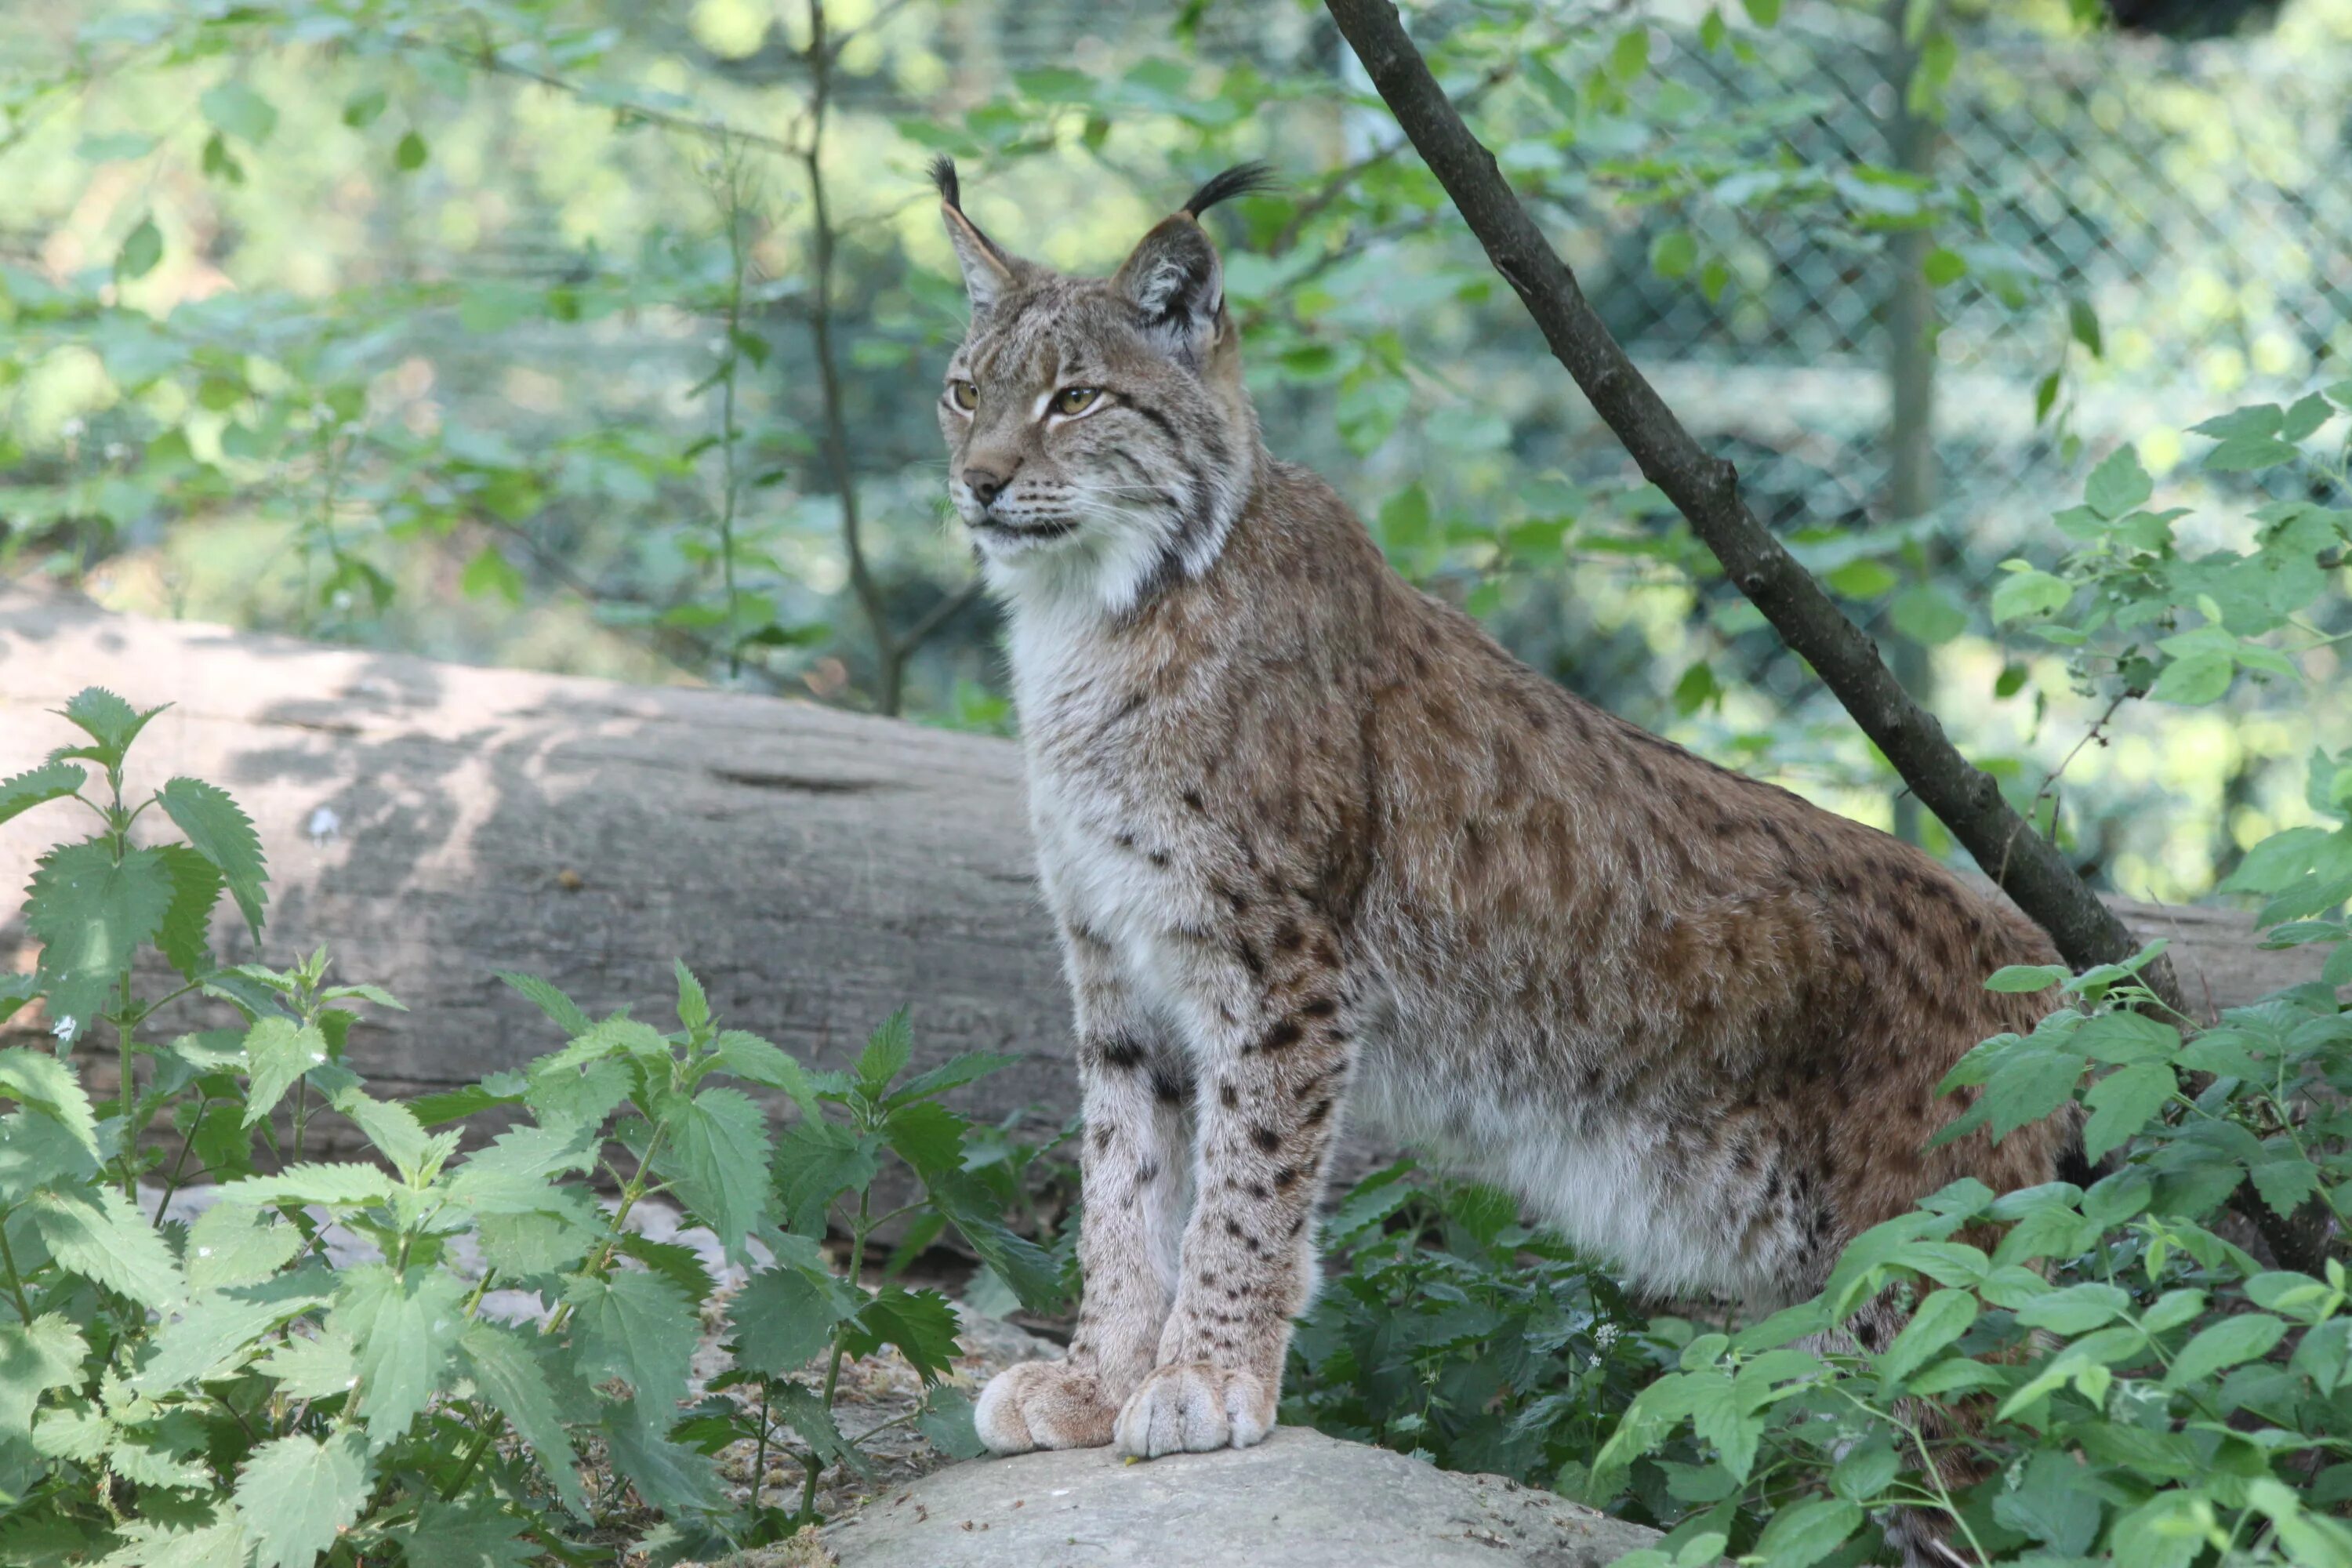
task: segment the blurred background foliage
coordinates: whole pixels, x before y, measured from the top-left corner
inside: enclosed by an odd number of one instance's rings
[[[1180,6],[1002,0],[56,0],[0,11],[0,574],[68,581],[118,608],[635,681],[708,681],[1009,733],[994,619],[946,512],[933,399],[963,303],[922,167],[939,151],[961,160],[970,210],[1005,244],[1064,268],[1103,271],[1199,177],[1243,156],[1271,160],[1287,184],[1217,219],[1270,447],[1323,470],[1360,508],[1401,570],[1481,616],[1513,650],[1571,688],[1709,755],[1948,850],[1874,752],[1629,467],[1488,268],[1316,6],[1200,0]],[[2249,670],[2196,703],[2112,706],[2065,647],[1988,613],[2003,561],[2053,562],[2084,472],[2132,441],[2191,544],[2244,549],[2264,499],[2342,502],[2342,447],[2256,476],[2209,465],[2208,416],[2352,377],[2352,0],[2187,5],[2069,4],[1448,0],[1406,9],[1424,49],[1636,358],[1976,758],[2048,816],[2105,885],[2161,900],[2205,893],[2260,837],[2305,819],[2305,758],[2352,743],[2352,702],[2306,704]],[[2315,691],[2341,690],[2352,616],[2340,561],[2290,654]]]

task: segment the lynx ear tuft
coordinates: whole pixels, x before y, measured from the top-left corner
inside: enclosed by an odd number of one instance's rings
[[[1213,205],[1240,195],[1278,188],[1279,183],[1270,166],[1263,162],[1252,161],[1226,169],[1207,181],[1188,198],[1180,211],[1196,220]],[[953,179],[952,164],[949,164],[948,178]],[[943,157],[940,163],[949,163]]]
[[[1021,263],[981,231],[961,208],[960,179],[952,159],[942,154],[930,164],[930,176],[941,197],[943,221],[955,251],[974,312],[985,311],[1015,280]]]

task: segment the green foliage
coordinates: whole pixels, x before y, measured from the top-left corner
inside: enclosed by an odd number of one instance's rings
[[[1494,1188],[1417,1183],[1402,1163],[1366,1178],[1338,1205],[1322,1230],[1323,1246],[1345,1259],[1295,1333],[1281,1418],[1426,1457],[1443,1468],[1502,1474],[1541,1485],[1597,1449],[1609,1420],[1649,1374],[1648,1359],[1633,1340],[1639,1326],[1608,1276],[1557,1241],[1518,1225],[1516,1201]]]
[[[352,1005],[398,1006],[377,986],[330,984],[323,950],[286,970],[215,962],[201,937],[219,898],[235,897],[258,934],[265,867],[248,822],[222,791],[177,778],[152,797],[188,844],[133,848],[121,786],[128,748],[148,715],[93,690],[67,710],[109,781],[95,837],[44,856],[29,893],[27,924],[47,944],[38,973],[9,978],[9,999],[88,1006],[52,1054],[0,1052],[0,1542],[41,1541],[47,1562],[269,1565],[590,1559],[599,1538],[636,1540],[658,1558],[779,1538],[811,1519],[820,1475],[866,1461],[832,1414],[842,1363],[893,1346],[932,1385],[957,1354],[955,1313],[938,1292],[866,1281],[867,1243],[887,1224],[959,1232],[1023,1301],[1051,1309],[1067,1267],[1009,1228],[1000,1197],[1024,1165],[954,1112],[940,1097],[1002,1065],[1002,1058],[961,1058],[909,1079],[913,1038],[904,1013],[879,1028],[852,1075],[809,1072],[768,1041],[719,1025],[698,980],[677,965],[677,1030],[664,1033],[623,1013],[593,1020],[543,981],[507,976],[570,1037],[558,1052],[429,1106],[377,1099],[341,1056]],[[631,1230],[631,1211],[655,1194],[676,1203],[755,1273],[725,1301],[696,1252]],[[724,1501],[710,1456],[743,1440],[805,1471],[798,1500]],[[116,1037],[124,1089],[110,1107],[94,1104],[70,1055],[101,1023]],[[234,1006],[243,1026],[156,1041],[147,1028],[163,1008],[199,992]],[[688,1408],[693,1357],[709,1312],[724,1311],[739,1363]],[[959,1454],[973,1447],[968,1401],[940,1386],[916,1415],[934,1441]],[[340,1118],[366,1139],[375,1162],[319,1162],[305,1152],[322,1116]],[[21,807],[77,794],[81,770],[60,761],[5,786]],[[514,1121],[472,1154],[427,1123],[495,1108]],[[183,982],[163,998],[140,999],[131,966],[147,943],[163,947]],[[160,1221],[184,1182],[202,1175],[221,1184],[194,1224]],[[784,1090],[802,1112],[776,1139],[743,1085]],[[873,1183],[901,1166],[922,1194],[888,1214],[872,1207]],[[520,1324],[484,1315],[493,1288],[541,1304]],[[186,1140],[166,1172],[145,1131],[167,1119]],[[340,1268],[325,1244],[330,1222],[374,1256]],[[821,1244],[831,1218],[851,1237],[847,1266],[836,1270]],[[585,1180],[601,1172],[619,1187],[607,1206]],[[174,874],[172,849],[206,874]]]

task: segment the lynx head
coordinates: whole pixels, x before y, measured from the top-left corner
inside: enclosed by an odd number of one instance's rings
[[[1160,585],[1207,569],[1252,490],[1260,460],[1256,418],[1243,384],[1236,331],[1224,302],[1220,257],[1198,219],[1214,203],[1267,184],[1265,167],[1247,163],[1215,176],[1145,236],[1109,279],[1072,278],[1008,253],[963,215],[953,163],[941,157],[932,170],[972,308],[969,333],[950,362],[939,415],[950,452],[950,495],[999,592],[1075,591],[1120,612]]]

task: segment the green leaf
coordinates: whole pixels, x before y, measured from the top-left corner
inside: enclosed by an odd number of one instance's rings
[[[2152,496],[2153,483],[2142,466],[2135,447],[2128,444],[2116,449],[2093,471],[2086,485],[2086,502],[2103,517],[2112,521],[2143,506]]]
[[[1890,605],[1890,616],[1897,631],[1921,645],[1935,646],[1952,640],[1967,629],[1967,611],[1948,590],[1932,584],[1914,584],[1897,595]]]
[[[2104,358],[2104,341],[2096,311],[2087,300],[2077,297],[2068,300],[2069,329],[2071,336],[2095,358]]]
[[[2007,575],[1996,585],[1990,599],[1990,611],[1995,621],[2001,624],[2053,613],[2066,606],[2074,594],[2072,585],[2046,573],[2028,569]]]
[[[894,1013],[872,1034],[854,1069],[863,1093],[870,1100],[879,1100],[889,1084],[909,1063],[912,1052],[911,1027],[908,1009],[902,1008]]]
[[[281,1204],[317,1205],[332,1207],[355,1207],[388,1202],[394,1187],[388,1174],[367,1164],[308,1163],[288,1166],[271,1174],[251,1176],[223,1184],[216,1192],[216,1201],[256,1206]]]
[[[153,717],[164,710],[162,706],[142,714],[119,696],[104,688],[89,687],[77,693],[60,713],[90,737],[96,755],[91,759],[110,767],[120,764],[134,739]]]
[[[1770,1519],[1754,1550],[1773,1568],[1808,1568],[1844,1542],[1863,1523],[1863,1510],[1848,1500],[1814,1498],[1780,1510]]]
[[[443,1268],[417,1267],[397,1271],[386,1265],[371,1263],[345,1270],[329,1326],[347,1335],[355,1347],[361,1411],[365,1419],[370,1448],[380,1448],[402,1434],[437,1390],[464,1321],[465,1281]]]
[[[324,1440],[297,1436],[279,1438],[256,1447],[238,1478],[234,1496],[237,1515],[256,1544],[256,1568],[311,1568],[357,1519],[367,1497],[367,1462],[359,1434],[346,1431]]]
[[[2236,437],[2221,441],[2207,454],[2203,466],[2211,470],[2228,472],[2254,470],[2293,460],[2300,455],[2297,447],[2273,437]]]
[[[935,1095],[979,1079],[1017,1064],[1021,1058],[1009,1055],[974,1052],[962,1054],[903,1083],[890,1097],[887,1102],[892,1108],[916,1099]]]
[[[1931,287],[1941,288],[1946,287],[1966,276],[1969,269],[1965,258],[1956,251],[1942,247],[1930,251],[1924,263],[1924,273]]]
[[[914,1100],[896,1107],[886,1116],[882,1131],[887,1142],[926,1180],[960,1172],[964,1163],[963,1137],[970,1123],[963,1118],[933,1100]]]
[[[995,1196],[978,1179],[961,1173],[929,1180],[928,1193],[933,1206],[947,1217],[982,1260],[1014,1292],[1024,1307],[1034,1311],[1051,1311],[1059,1306],[1065,1291],[1060,1268],[1045,1250],[1004,1225]]]
[[[565,994],[548,982],[536,976],[504,971],[494,972],[497,978],[529,999],[564,1032],[567,1041],[590,1034],[593,1025],[585,1013]]]
[[[1629,82],[1647,69],[1651,56],[1651,39],[1646,26],[1638,25],[1626,28],[1619,34],[1610,52],[1606,68],[1609,75],[1620,82]],[[1751,3],[1751,16],[1755,7]]]
[[[185,1384],[227,1377],[257,1350],[265,1337],[287,1321],[327,1303],[324,1271],[311,1269],[263,1289],[200,1298],[184,1313],[168,1321],[156,1337],[155,1352],[131,1381],[133,1390],[160,1395]]]
[[[78,1038],[110,1002],[121,975],[129,970],[141,946],[154,938],[173,900],[173,886],[161,855],[152,849],[131,850],[118,865],[105,842],[92,841],[58,847],[39,858],[26,904],[25,927],[43,946],[37,972],[62,1038]]]
[[[247,1035],[245,1045],[250,1087],[242,1123],[249,1128],[266,1119],[297,1080],[309,1071],[330,1061],[327,1041],[317,1026],[302,1025],[281,1014],[262,1017]]]
[[[264,884],[268,879],[260,845],[250,820],[226,793],[205,782],[182,776],[169,781],[157,794],[157,801],[186,837],[190,846],[218,868],[257,942],[263,929]]]
[[[1984,988],[1990,991],[2012,994],[2033,994],[2070,978],[2070,972],[2061,965],[2007,965],[1996,971],[1984,984]]]
[[[2289,407],[2284,416],[2279,433],[2282,439],[2290,443],[2303,441],[2335,416],[2335,411],[2323,395],[2315,393],[2306,395]]]
[[[459,1337],[459,1347],[467,1371],[476,1386],[530,1448],[567,1508],[583,1520],[589,1516],[589,1505],[578,1475],[576,1458],[546,1373],[525,1339],[510,1331],[477,1321],[467,1326]]]
[[[387,104],[387,95],[382,88],[370,88],[354,94],[347,100],[341,116],[343,122],[353,129],[364,129],[381,116]]]
[[[268,139],[278,121],[278,111],[266,99],[241,82],[230,81],[217,85],[200,95],[199,103],[205,118],[218,129],[257,146]]]
[[[779,1267],[754,1274],[728,1303],[740,1366],[774,1376],[796,1373],[830,1343],[835,1327],[856,1314],[862,1303],[857,1294],[837,1279],[814,1278],[802,1270]]]
[[[654,1164],[694,1215],[709,1226],[730,1255],[740,1254],[748,1233],[766,1217],[769,1195],[766,1184],[753,1174],[768,1168],[771,1151],[764,1113],[748,1095],[732,1088],[706,1089],[690,1101],[676,1098],[663,1105],[660,1124],[667,1132]]]
[[[91,1279],[158,1311],[175,1307],[187,1297],[177,1263],[156,1231],[117,1187],[106,1186],[70,1192],[35,1192],[23,1206],[57,1263],[67,1271]]]
[[[2095,1163],[2146,1126],[2170,1100],[2179,1088],[2175,1071],[2168,1063],[2150,1062],[2121,1068],[2095,1083],[2084,1097],[2093,1112],[2082,1132],[2085,1157]]]
[[[614,1421],[607,1426],[606,1440],[615,1468],[650,1504],[675,1519],[715,1511],[722,1505],[714,1461],[660,1435],[668,1424],[648,1425],[640,1410],[638,1421]]]
[[[240,1205],[215,1203],[197,1216],[191,1226],[184,1256],[190,1288],[201,1291],[256,1284],[273,1276],[305,1247],[302,1234],[274,1213]]]
[[[83,1363],[90,1352],[80,1329],[57,1312],[39,1314],[29,1322],[0,1323],[0,1443],[10,1434],[20,1436],[29,1433],[39,1396],[49,1389],[70,1386],[81,1382]]]
[[[1897,1384],[1966,1331],[1974,1322],[1979,1311],[1976,1296],[1965,1289],[1945,1289],[1932,1292],[1921,1301],[1907,1323],[1878,1360],[1878,1373],[1889,1384]]]
[[[772,1164],[775,1189],[788,1229],[812,1235],[822,1233],[825,1211],[834,1197],[846,1190],[863,1188],[879,1171],[878,1141],[835,1122],[803,1121],[785,1129],[777,1138]]]
[[[1896,574],[1884,563],[1874,560],[1859,559],[1845,563],[1825,574],[1823,581],[1837,594],[1851,599],[1874,599],[1892,591],[1899,582]]]
[[[2227,692],[2234,678],[2237,665],[2229,653],[2209,650],[2175,659],[2165,667],[2148,691],[2149,699],[2190,706],[2210,704]]]
[[[935,1449],[953,1461],[978,1458],[985,1449],[976,1432],[973,1400],[963,1392],[943,1385],[933,1388],[925,1401],[923,1412],[916,1425]]]
[[[163,237],[151,216],[145,216],[127,236],[118,252],[114,266],[117,279],[124,281],[136,280],[152,271],[162,258],[163,247]]]
[[[678,993],[677,1013],[681,1025],[690,1031],[701,1028],[710,1021],[711,1014],[705,989],[681,959],[675,959],[674,969]]]
[[[277,1381],[279,1394],[291,1397],[314,1400],[339,1397],[351,1392],[360,1379],[355,1349],[346,1334],[337,1331],[322,1331],[313,1335],[291,1335],[254,1363],[254,1370]]]
[[[395,147],[394,158],[394,167],[400,173],[412,173],[423,167],[428,158],[428,149],[425,139],[413,129],[403,134]]]
[[[208,859],[184,845],[173,844],[157,847],[172,886],[172,896],[155,939],[156,945],[184,977],[195,980],[215,967],[208,940],[211,915],[225,884],[218,870]]]
[[[791,1097],[805,1118],[819,1115],[818,1104],[806,1074],[793,1058],[766,1039],[742,1030],[721,1030],[712,1040],[717,1069],[764,1087],[780,1089]],[[902,1090],[894,1100],[903,1099],[908,1090]]]
[[[959,1349],[955,1338],[958,1324],[954,1310],[944,1296],[929,1289],[910,1292],[897,1285],[885,1285],[857,1315],[852,1326],[842,1332],[841,1341],[851,1355],[862,1357],[887,1344],[896,1345],[927,1386],[949,1370]]]
[[[393,1534],[402,1548],[403,1561],[421,1568],[517,1568],[543,1560],[541,1547],[523,1536],[523,1521],[487,1500],[472,1499],[453,1504],[429,1499],[421,1507],[415,1523]]]
[[[9,1096],[60,1126],[93,1162],[102,1158],[92,1106],[77,1076],[53,1055],[20,1047],[0,1048],[0,1095]]]
[[[1769,28],[1776,24],[1781,12],[1781,0],[1743,0],[1743,7],[1752,22],[1759,26]]]
[[[1697,244],[1688,231],[1677,228],[1664,232],[1653,242],[1649,255],[1650,267],[1656,275],[1666,279],[1679,279],[1688,276],[1697,264]]]
[[[2201,1331],[2179,1351],[2164,1381],[2167,1388],[2177,1390],[2223,1369],[2265,1354],[2281,1340],[2288,1325],[2282,1320],[2267,1313],[2255,1312],[2229,1317]]]
[[[329,1100],[333,1110],[352,1122],[370,1142],[408,1181],[417,1181],[433,1152],[434,1142],[407,1105],[376,1100],[356,1088],[342,1089]]]
[[[515,567],[495,542],[484,542],[460,575],[460,590],[468,597],[496,596],[510,606],[519,606],[523,601],[528,584],[524,574]],[[478,327],[466,328],[470,335],[481,335]]]
[[[2132,1298],[2118,1287],[2094,1280],[2047,1293],[2024,1303],[2016,1310],[2017,1321],[2023,1326],[2046,1329],[2066,1336],[2079,1335],[2106,1324],[2130,1310]]]
[[[0,780],[0,822],[5,822],[32,807],[50,800],[71,795],[80,788],[86,776],[82,769],[68,762],[58,761]]]
[[[627,1382],[635,1394],[641,1419],[663,1421],[686,1393],[690,1361],[699,1337],[695,1306],[673,1282],[650,1273],[621,1272],[609,1279],[574,1277],[564,1292],[582,1373],[591,1384],[614,1376]]]

